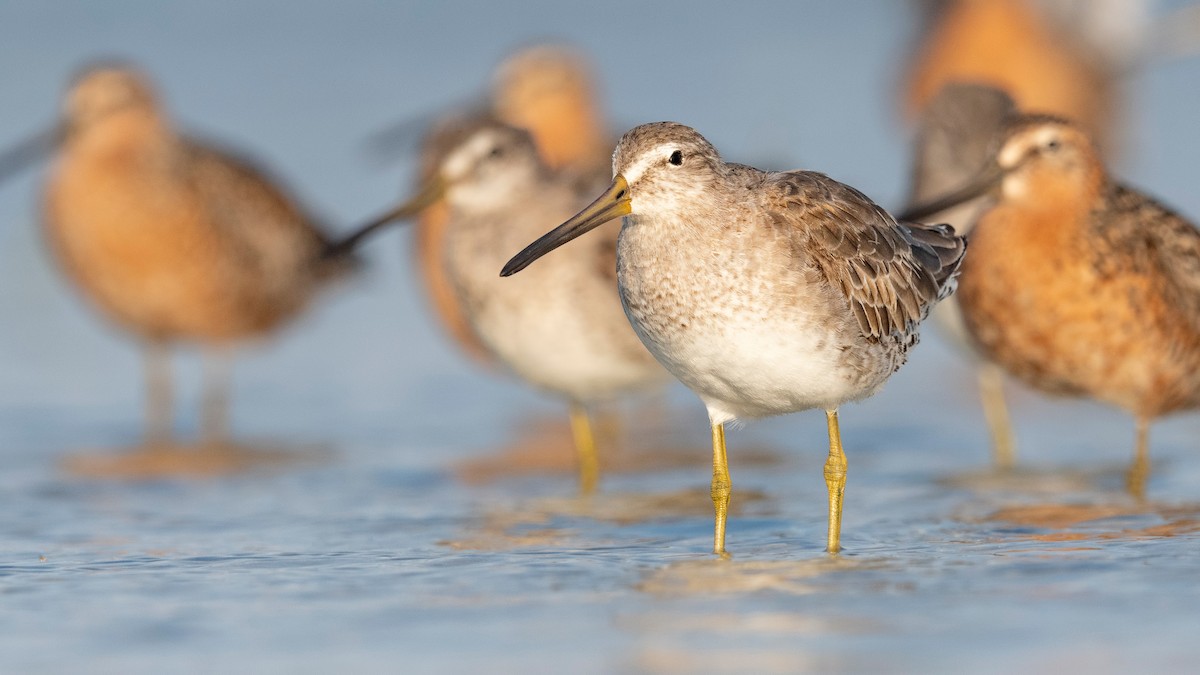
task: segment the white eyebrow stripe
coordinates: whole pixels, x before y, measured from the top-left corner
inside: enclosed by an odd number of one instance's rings
[[[495,142],[494,135],[485,130],[477,132],[448,156],[443,163],[443,173],[447,176],[453,178],[463,177],[475,165],[488,147]]]
[[[660,144],[646,151],[641,152],[635,162],[629,166],[622,172],[628,183],[634,183],[641,177],[650,166],[659,162],[665,153],[663,152],[667,146],[664,144]]]
[[[1025,151],[1026,147],[1026,143],[1008,143],[1002,150],[997,158],[998,164],[1002,167],[1012,167]]]

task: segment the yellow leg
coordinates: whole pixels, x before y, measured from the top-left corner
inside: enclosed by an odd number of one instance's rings
[[[1148,432],[1149,422],[1144,416],[1137,416],[1136,423],[1135,457],[1127,475],[1127,489],[1134,498],[1140,501],[1144,500],[1146,485],[1150,471],[1150,465],[1148,457]]]
[[[155,342],[147,345],[145,352],[146,384],[146,426],[144,443],[151,448],[161,448],[170,443],[172,432],[172,410],[173,406],[170,353],[166,345]]]
[[[829,455],[824,467],[824,474],[829,494],[829,520],[827,544],[827,551],[833,555],[840,551],[840,535],[843,499],[846,479],[847,462],[841,441],[837,410],[826,410],[830,446]]]
[[[993,458],[996,468],[1009,469],[1015,465],[1016,455],[1011,423],[1003,389],[1004,381],[1003,371],[997,365],[988,363],[980,366],[978,370],[978,380],[984,415],[989,428],[993,449]]]
[[[711,488],[711,495],[715,510],[714,553],[720,555],[725,555],[725,534],[728,508],[731,491],[731,481],[728,467],[724,428],[722,424],[711,426],[712,434],[713,456],[713,470]]]
[[[570,415],[571,427],[577,454],[579,469],[579,487],[581,495],[589,495],[594,493],[599,479],[599,464],[594,434],[587,410],[581,405],[573,402],[570,407]]]

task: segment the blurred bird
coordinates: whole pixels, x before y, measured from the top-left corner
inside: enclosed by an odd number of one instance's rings
[[[1141,193],[1110,180],[1089,135],[1077,124],[1046,115],[1023,115],[1010,122],[990,164],[970,183],[942,198],[910,210],[904,217],[921,218],[986,194],[989,201],[971,234],[971,253],[960,278],[959,301],[967,327],[987,358],[1036,388],[1052,393],[1093,397],[1129,411],[1136,419],[1135,457],[1127,478],[1130,492],[1142,498],[1148,474],[1148,425],[1153,419],[1172,412],[1200,407],[1200,232],[1188,221]]]
[[[179,134],[165,114],[146,76],[128,66],[101,66],[87,70],[74,82],[65,98],[56,159],[44,193],[44,227],[50,246],[67,276],[104,315],[145,344],[147,359],[147,447],[167,448],[173,431],[169,346],[181,343],[201,344],[221,366],[209,371],[202,415],[202,435],[207,444],[218,448],[226,433],[228,376],[223,356],[234,344],[269,334],[303,310],[323,283],[349,266],[346,258],[322,258],[329,241],[293,200],[248,162]]]
[[[494,116],[510,126],[529,131],[544,162],[552,169],[569,169],[585,174],[598,169],[607,173],[611,172],[611,150],[613,141],[598,99],[597,89],[590,65],[580,53],[566,46],[545,44],[523,49],[507,59],[496,69],[492,94]]]
[[[709,413],[713,444],[714,553],[724,554],[726,518],[731,490],[723,425],[738,418],[755,418],[820,407],[826,411],[830,446],[824,474],[829,491],[828,552],[838,552],[846,467],[837,416],[839,405],[871,396],[905,361],[908,350],[918,341],[917,326],[935,302],[951,292],[966,243],[948,227],[900,224],[859,191],[813,171],[774,173],[725,162],[698,132],[681,124],[666,122],[639,126],[626,133],[614,151],[614,179],[608,191],[581,212],[527,247],[503,268],[504,277],[521,271],[539,258],[609,220],[625,215],[619,236],[616,267],[622,302],[638,336],[664,367],[701,397]],[[545,275],[586,245],[577,244],[529,269],[528,276]]]
[[[994,86],[1007,92],[1021,109],[1044,111],[1077,120],[1108,150],[1118,141],[1123,79],[1141,55],[1148,24],[1147,3],[1122,0],[945,0],[927,3],[923,30],[908,69],[903,96],[904,112],[909,119],[917,118],[946,83],[969,82]]]
[[[908,203],[909,207],[928,202],[964,185],[982,171],[993,159],[994,146],[1000,142],[1009,122],[1018,114],[1015,103],[1004,91],[983,85],[953,83],[945,86],[925,107],[915,139],[910,191]],[[1015,463],[1015,448],[1003,387],[1004,379],[1003,370],[980,356],[963,323],[958,296],[953,295],[933,308],[932,318],[954,346],[976,364],[982,403],[992,442],[994,462],[999,468],[1011,468]],[[927,216],[927,220],[951,224],[959,234],[968,237],[978,215],[985,208],[986,196],[979,197]]]
[[[1149,58],[1167,55],[1157,53],[1164,40],[1152,41],[1151,36],[1170,36],[1171,51],[1181,53],[1189,41],[1194,42],[1194,31],[1179,31],[1183,11],[1152,22],[1148,4],[1139,0],[941,0],[925,3],[925,26],[909,68],[904,106],[908,116],[919,119],[909,206],[921,203],[962,185],[990,162],[989,147],[1018,109],[1052,113],[1076,120],[1099,141],[1100,152],[1112,154],[1120,140],[1121,101],[1126,77]],[[1003,370],[980,359],[964,329],[956,298],[935,308],[933,318],[959,350],[976,360],[980,391],[997,468],[1010,468],[1016,463],[1016,450],[1004,393]],[[967,235],[981,208],[981,198],[929,216],[931,220],[952,224],[960,234]]]
[[[436,122],[422,143],[418,180],[422,185],[438,170],[449,150],[458,145],[481,119],[492,118],[530,132],[543,161],[551,170],[574,172],[585,180],[594,178],[598,186],[608,182],[610,170],[610,141],[591,72],[585,59],[575,51],[560,45],[539,45],[518,52],[502,63],[496,70],[489,102],[480,109],[455,112]],[[487,363],[490,352],[478,340],[458,300],[458,296],[444,264],[449,209],[440,201],[424,209],[418,218],[414,251],[419,271],[434,312],[450,335],[469,354]]]
[[[520,246],[586,204],[589,194],[572,171],[550,169],[542,161],[531,134],[496,121],[478,119],[459,129],[459,142],[447,148],[444,158],[414,198],[372,222],[334,248],[336,252],[353,248],[368,234],[396,220],[423,212],[431,204],[445,204],[443,266],[470,329],[492,358],[529,383],[568,400],[580,469],[581,492],[592,493],[598,480],[598,460],[587,409],[589,405],[663,382],[666,375],[632,332],[622,312],[615,279],[616,229],[514,283],[496,275],[503,264]]]

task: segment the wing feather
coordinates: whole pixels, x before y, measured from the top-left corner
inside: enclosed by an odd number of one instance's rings
[[[952,292],[967,243],[950,226],[900,223],[861,192],[818,173],[800,171],[769,174],[766,179],[771,219],[778,227],[786,228],[796,254],[811,259],[831,284],[843,294],[866,337],[876,340],[889,336],[909,337],[934,303]]]
[[[1131,257],[1134,261],[1144,260],[1155,268],[1155,276],[1165,280],[1164,289],[1172,306],[1196,326],[1200,327],[1200,230],[1185,218],[1139,191],[1120,185],[1113,185],[1108,194],[1105,206],[1101,211],[1102,217],[1095,221],[1100,235],[1115,250],[1144,251],[1144,255]],[[1119,257],[1107,255],[1104,260],[1096,261],[1100,265],[1111,265]]]

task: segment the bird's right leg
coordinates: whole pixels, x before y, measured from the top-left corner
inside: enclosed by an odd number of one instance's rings
[[[1141,501],[1145,499],[1146,484],[1150,473],[1150,464],[1148,456],[1148,436],[1149,420],[1144,416],[1138,415],[1136,419],[1136,429],[1135,456],[1126,478],[1126,485],[1129,492],[1136,500]]]
[[[827,461],[824,467],[824,474],[829,494],[829,515],[827,545],[827,552],[834,555],[840,551],[840,537],[844,492],[846,480],[847,462],[841,440],[837,409],[826,410],[830,448]]]
[[[1004,392],[1004,373],[1000,367],[991,363],[982,363],[978,369],[978,381],[984,415],[989,428],[992,444],[994,465],[1000,469],[1010,469],[1015,465],[1016,455],[1012,427]]]

